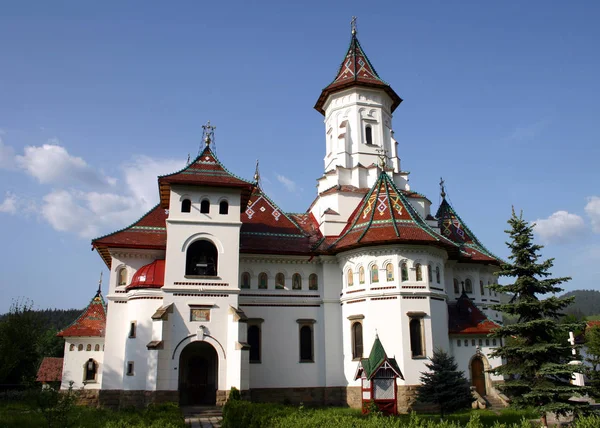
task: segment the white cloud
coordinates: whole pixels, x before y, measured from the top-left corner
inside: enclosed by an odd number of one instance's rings
[[[557,211],[551,215],[546,219],[539,219],[534,222],[535,226],[534,230],[545,243],[558,242],[566,242],[575,237],[585,229],[585,224],[583,218],[575,214],[569,213],[566,211]]]
[[[588,197],[588,202],[584,209],[586,213],[589,217],[591,222],[593,231],[600,234],[600,197],[596,196]]]
[[[278,174],[276,174],[277,180],[284,185],[285,188],[290,192],[295,192],[298,190],[297,185],[295,182],[288,178],[282,175]]]
[[[15,214],[17,210],[17,199],[15,195],[9,192],[7,192],[7,193],[4,200],[0,205],[0,213],[2,213]]]
[[[15,165],[14,149],[11,147],[4,144],[2,138],[0,138],[0,168],[5,169],[14,169]]]
[[[80,157],[70,155],[66,149],[58,144],[58,140],[50,140],[48,143],[41,146],[29,146],[24,149],[24,155],[20,155],[16,156],[17,165],[42,184],[56,184],[71,185],[82,184],[96,188],[101,187],[114,186],[116,183],[116,179],[106,176],[93,168],[89,165]]]
[[[513,131],[507,138],[507,140],[517,141],[521,141],[530,140],[540,135],[549,124],[550,120],[544,119],[524,126],[516,127]]]

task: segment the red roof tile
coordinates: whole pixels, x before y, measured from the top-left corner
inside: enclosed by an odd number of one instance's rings
[[[42,362],[38,370],[37,374],[36,381],[41,382],[58,382],[62,380],[63,358],[45,357]]]
[[[325,113],[323,108],[328,96],[333,93],[354,86],[359,86],[379,88],[384,90],[390,97],[392,101],[391,111],[393,112],[402,101],[395,91],[384,81],[378,75],[362,48],[355,33],[353,33],[349,47],[342,63],[340,66],[335,78],[322,92],[318,100],[315,105],[315,109],[323,114]]]
[[[165,260],[156,260],[151,263],[144,266],[137,270],[132,279],[131,283],[127,286],[127,290],[145,288],[160,288],[164,286],[165,266]]]
[[[160,176],[158,179],[160,194],[161,205],[164,209],[169,207],[170,187],[171,184],[198,185],[213,187],[242,188],[242,207],[249,196],[254,185],[250,182],[242,179],[229,172],[220,162],[210,148],[210,146],[207,146],[195,160],[180,171],[167,175]]]
[[[462,334],[487,335],[500,326],[500,325],[488,319],[484,313],[475,305],[464,292],[456,302],[448,303],[449,319],[448,325],[450,334]]]
[[[62,337],[104,337],[105,333],[106,319],[106,310],[104,301],[100,293],[100,289],[82,313],[76,320],[67,327],[58,333],[57,336]]]

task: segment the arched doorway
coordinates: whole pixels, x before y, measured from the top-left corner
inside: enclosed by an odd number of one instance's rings
[[[471,383],[475,388],[479,395],[484,396],[486,395],[486,386],[484,366],[483,360],[479,357],[474,357],[471,362]]]
[[[218,356],[215,348],[206,342],[201,341],[197,341],[189,344],[182,350],[179,362],[179,379],[180,405],[216,405],[216,393],[218,385]]]

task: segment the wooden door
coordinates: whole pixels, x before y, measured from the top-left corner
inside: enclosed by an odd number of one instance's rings
[[[483,362],[481,358],[474,358],[471,364],[472,386],[474,386],[476,390],[481,396],[485,396],[486,394],[485,375]]]

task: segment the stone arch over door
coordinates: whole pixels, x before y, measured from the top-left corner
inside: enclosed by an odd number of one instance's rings
[[[484,354],[478,352],[471,357],[469,364],[470,385],[474,387],[477,392],[482,396],[488,395],[493,387],[488,371],[492,368]]]
[[[209,343],[205,341],[194,341],[185,346],[179,357],[179,376],[178,387],[180,395],[180,405],[215,405],[217,391],[219,386],[218,382],[219,374],[219,358],[217,350]]]

